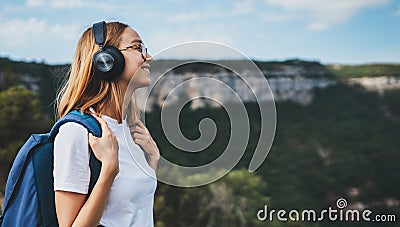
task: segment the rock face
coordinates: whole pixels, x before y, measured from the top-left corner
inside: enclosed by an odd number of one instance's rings
[[[162,76],[157,83],[149,87],[141,89],[137,94],[137,102],[140,109],[148,111],[155,105],[160,106],[173,104],[178,100],[184,98],[188,100],[192,100],[191,107],[195,109],[206,106],[218,106],[222,103],[229,102],[259,102],[271,100],[280,101],[290,100],[305,105],[310,104],[314,95],[313,88],[323,88],[337,84],[335,80],[325,77],[304,77],[299,69],[288,68],[284,71],[275,72],[262,72],[266,75],[271,75],[267,77],[259,73],[247,71],[241,72],[239,76],[233,73],[225,72],[210,73],[202,72],[177,74],[170,72]],[[148,95],[147,104],[143,103]],[[156,75],[151,77],[158,78]]]
[[[388,89],[400,88],[400,81],[399,70],[390,65],[380,67],[378,71],[384,73],[375,73],[368,77],[361,77],[373,72],[374,66],[370,66],[363,74],[357,73],[342,77],[338,77],[336,71],[345,66],[337,65],[333,66],[333,70],[324,65],[314,61],[290,60],[282,62],[252,62],[237,60],[230,60],[217,62],[213,65],[207,64],[179,64],[180,60],[159,60],[152,63],[151,74],[152,85],[145,88],[137,89],[136,98],[139,109],[149,111],[155,106],[170,105],[182,100],[191,101],[190,106],[195,109],[206,106],[220,106],[227,102],[241,102],[284,101],[289,100],[306,106],[313,100],[315,88],[322,89],[330,86],[334,86],[338,83],[338,79],[344,83],[360,85],[366,89],[381,93]],[[0,90],[13,85],[22,85],[38,94],[43,105],[50,110],[54,100],[55,86],[69,71],[70,65],[57,65],[53,66],[40,63],[17,62],[4,58],[0,58]],[[224,64],[236,66],[239,70],[235,73],[219,66]],[[159,69],[169,65],[178,65],[180,66],[164,71]],[[251,66],[258,65],[255,70]],[[163,66],[158,68],[154,65]]]
[[[317,62],[311,62],[296,60],[282,62],[268,62],[264,65],[260,65],[261,71],[255,71],[245,67],[246,65],[242,64],[241,71],[234,73],[230,71],[222,69],[218,69],[214,66],[206,66],[186,67],[173,69],[164,74],[160,71],[152,71],[152,86],[138,90],[137,95],[137,99],[138,107],[142,110],[151,110],[152,106],[170,105],[182,99],[191,100],[191,108],[195,109],[206,106],[219,106],[226,102],[261,102],[266,100],[283,101],[291,101],[296,102],[302,105],[308,105],[312,100],[314,96],[314,88],[323,89],[330,86],[335,86],[339,81],[332,71],[328,69],[323,65]],[[351,85],[358,84],[369,90],[376,91],[380,93],[388,89],[400,88],[400,77],[396,76],[376,76],[372,77],[349,77],[340,81]]]
[[[391,76],[391,77],[384,76],[380,76],[378,77],[370,77],[352,78],[348,80],[348,83],[353,84],[358,84],[365,88],[366,89],[372,91],[376,91],[382,94],[385,90],[390,89],[400,88],[400,77],[395,77]]]

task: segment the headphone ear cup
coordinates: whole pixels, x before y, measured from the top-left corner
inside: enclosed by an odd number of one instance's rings
[[[124,69],[125,65],[125,60],[123,55],[120,50],[112,46],[108,46],[100,50],[95,53],[92,60],[93,68],[94,72],[94,76],[107,81],[111,81],[115,80],[120,76]]]

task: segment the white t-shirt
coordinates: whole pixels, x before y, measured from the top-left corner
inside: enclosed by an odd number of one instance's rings
[[[99,224],[109,227],[118,226],[153,226],[153,213],[154,195],[157,185],[156,175],[154,171],[147,162],[143,151],[133,140],[130,134],[126,121],[124,121],[120,125],[116,120],[106,116],[101,117],[105,120],[117,139],[119,147],[119,172],[112,185],[108,201]],[[73,122],[68,122],[60,127],[54,143],[54,190],[59,190],[87,194],[90,177],[89,159],[90,155],[88,139],[88,131],[82,126]]]

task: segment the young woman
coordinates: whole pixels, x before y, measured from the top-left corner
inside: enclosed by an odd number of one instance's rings
[[[94,28],[89,28],[83,33],[78,42],[69,77],[58,95],[57,102],[57,108],[60,118],[73,110],[79,110],[85,113],[92,113],[101,124],[102,132],[102,138],[93,137],[82,125],[71,122],[64,124],[60,129],[55,139],[54,150],[54,186],[57,218],[60,226],[153,226],[153,207],[154,195],[157,183],[155,173],[160,155],[157,146],[145,126],[134,114],[128,120],[123,105],[125,92],[150,85],[149,69],[152,59],[137,32],[125,24],[118,22],[103,23],[103,42],[99,44],[95,39]],[[111,46],[117,48],[123,56],[124,66],[122,72],[113,79],[101,78],[96,76],[92,58],[100,48]],[[90,176],[89,159],[90,155],[89,144],[97,158],[102,164],[100,175],[89,197],[87,197]],[[123,136],[126,131],[133,133],[127,138]],[[129,128],[128,123],[137,123]],[[133,101],[130,106],[134,108]]]

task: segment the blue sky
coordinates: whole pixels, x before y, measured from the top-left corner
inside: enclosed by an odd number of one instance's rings
[[[251,58],[259,60],[282,60],[296,58],[319,61],[323,63],[336,63],[353,64],[379,62],[388,63],[400,63],[400,0],[249,0],[191,1],[187,0],[145,1],[111,0],[98,1],[90,0],[0,0],[0,56],[21,60],[44,61],[48,63],[67,63],[71,62],[76,43],[81,33],[95,22],[103,20],[125,22],[138,31],[148,47],[150,53],[154,54],[173,45],[193,41],[209,41],[221,43],[237,49]]]

